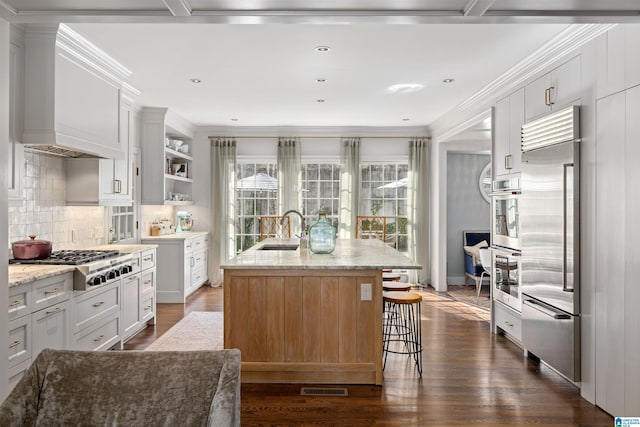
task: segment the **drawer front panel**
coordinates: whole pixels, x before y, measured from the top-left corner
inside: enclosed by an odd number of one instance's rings
[[[105,320],[75,336],[75,349],[80,350],[92,351],[105,350],[111,347],[119,341],[119,336],[118,332],[119,326],[119,317],[117,316],[111,316]]]
[[[132,271],[128,274],[140,272],[142,268],[142,265],[140,253],[136,253],[135,255],[134,253],[134,257],[131,262],[132,267]]]
[[[154,317],[155,313],[155,295],[151,295],[142,299],[141,306],[141,311],[142,321],[146,321]]]
[[[156,257],[155,255],[156,251],[154,250],[146,250],[148,251],[143,251],[141,256],[142,262],[141,261],[142,269],[143,270],[144,270],[155,267],[156,263]]]
[[[8,392],[11,392],[15,386],[24,375],[30,366],[31,364],[31,358],[25,361],[14,366],[9,368],[8,373],[9,381],[9,385]]]
[[[30,314],[32,310],[31,303],[31,284],[25,284],[15,287],[9,288],[8,316],[8,320],[12,320],[20,317],[26,314]]]
[[[32,322],[33,344],[32,358],[35,359],[44,348],[63,349],[69,348],[70,340],[70,300],[57,304],[32,314]]]
[[[522,338],[522,333],[521,318],[514,314],[506,308],[500,305],[500,303],[495,303],[495,318],[496,326],[503,330],[518,341],[521,342]]]
[[[73,288],[73,277],[71,272],[66,274],[52,277],[33,282],[33,286],[32,290],[34,303],[34,307],[33,311],[38,311],[49,306],[66,300],[71,297]]]
[[[75,305],[73,327],[74,333],[78,332],[99,319],[104,317],[114,312],[119,312],[120,306],[120,280],[109,285],[103,289],[92,291],[87,294],[79,294],[75,299]]]
[[[149,292],[153,292],[155,287],[155,270],[150,270],[152,271],[147,271],[143,272],[142,277],[141,290],[141,294],[143,294]]]
[[[12,367],[31,359],[31,316],[25,316],[9,322],[8,345],[8,366]]]

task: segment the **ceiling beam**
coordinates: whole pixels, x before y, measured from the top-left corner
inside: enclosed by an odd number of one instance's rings
[[[162,0],[174,17],[175,16],[191,16],[192,12],[191,7],[188,5],[187,0]]]
[[[465,7],[463,12],[464,16],[483,16],[487,10],[491,7],[495,0],[470,0]]]

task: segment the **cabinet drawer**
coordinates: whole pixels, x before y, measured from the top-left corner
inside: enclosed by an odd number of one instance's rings
[[[136,253],[133,258],[131,262],[131,265],[132,269],[130,273],[136,273],[142,270],[142,263],[140,253]]]
[[[75,344],[74,348],[78,350],[92,351],[105,350],[111,347],[119,341],[119,316],[116,314],[96,324],[75,336]]]
[[[521,318],[519,314],[505,307],[499,302],[494,302],[495,314],[495,326],[507,333],[519,342],[522,340],[522,333]]]
[[[107,316],[111,313],[120,311],[120,281],[117,281],[101,289],[84,293],[78,293],[74,299],[74,307],[73,332],[75,333],[85,328],[99,319]]]
[[[143,251],[141,257],[142,261],[141,262],[141,266],[142,270],[150,269],[151,268],[155,267],[156,263],[156,250],[154,249],[150,249],[152,250]]]
[[[72,273],[67,273],[67,274],[55,276],[33,282],[32,287],[33,300],[34,306],[33,311],[38,311],[49,306],[66,300],[70,298],[73,290],[73,278]]]
[[[206,281],[207,278],[205,273],[205,269],[201,267],[202,268],[196,268],[192,270],[191,279],[192,286],[198,286]]]
[[[44,309],[34,313],[31,316],[33,340],[32,357],[34,360],[44,348],[65,349],[69,348],[70,340],[70,302],[68,300]]]
[[[8,371],[9,385],[8,392],[11,392],[15,386],[20,380],[24,375],[28,369],[31,365],[31,358],[25,361],[14,366],[9,368]]]
[[[141,321],[146,321],[155,316],[155,295],[150,295],[143,298],[141,304]]]
[[[32,310],[31,304],[31,283],[9,288],[8,316],[8,320],[12,320],[20,317],[26,314],[30,314]]]
[[[142,279],[140,293],[144,294],[148,292],[153,292],[155,285],[155,270],[148,271],[144,271],[142,274]]]
[[[8,327],[9,331],[7,345],[8,343],[8,366],[12,367],[27,360],[31,360],[31,316],[29,315],[9,322]]]
[[[194,251],[202,250],[206,247],[206,243],[207,239],[206,236],[202,236],[191,239],[193,243],[192,242],[192,247]]]

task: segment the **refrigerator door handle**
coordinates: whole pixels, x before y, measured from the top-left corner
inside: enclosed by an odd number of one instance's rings
[[[568,169],[574,167],[574,163],[565,163],[563,166],[563,213],[562,225],[563,229],[562,243],[563,247],[562,270],[562,292],[574,292],[573,286],[569,287],[567,281],[567,270],[568,254],[567,248],[568,240],[567,236],[568,208],[567,180],[568,174]],[[573,215],[573,211],[572,209],[571,215]]]
[[[572,318],[570,315],[563,312],[555,309],[533,299],[527,298],[523,300],[523,304],[525,304],[537,310],[546,315],[555,319],[567,320]]]

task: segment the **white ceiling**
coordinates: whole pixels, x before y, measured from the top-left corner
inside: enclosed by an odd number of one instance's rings
[[[318,1],[268,0],[239,1],[219,0],[5,0],[0,0],[0,16],[14,23],[45,22],[65,22],[132,71],[130,83],[142,92],[137,101],[143,105],[168,107],[196,125],[235,126],[426,126],[463,102],[575,22],[638,22],[638,1],[610,0],[606,2],[591,0],[408,0],[389,1],[329,0]],[[389,93],[388,87],[395,84],[420,84],[424,89],[411,93]],[[330,52],[317,53],[314,47],[330,45]],[[202,79],[200,84],[190,83],[191,78]],[[442,83],[445,78],[455,79],[451,84]],[[239,25],[235,23],[263,23],[259,25]],[[326,78],[326,83],[316,83],[317,78]]]

